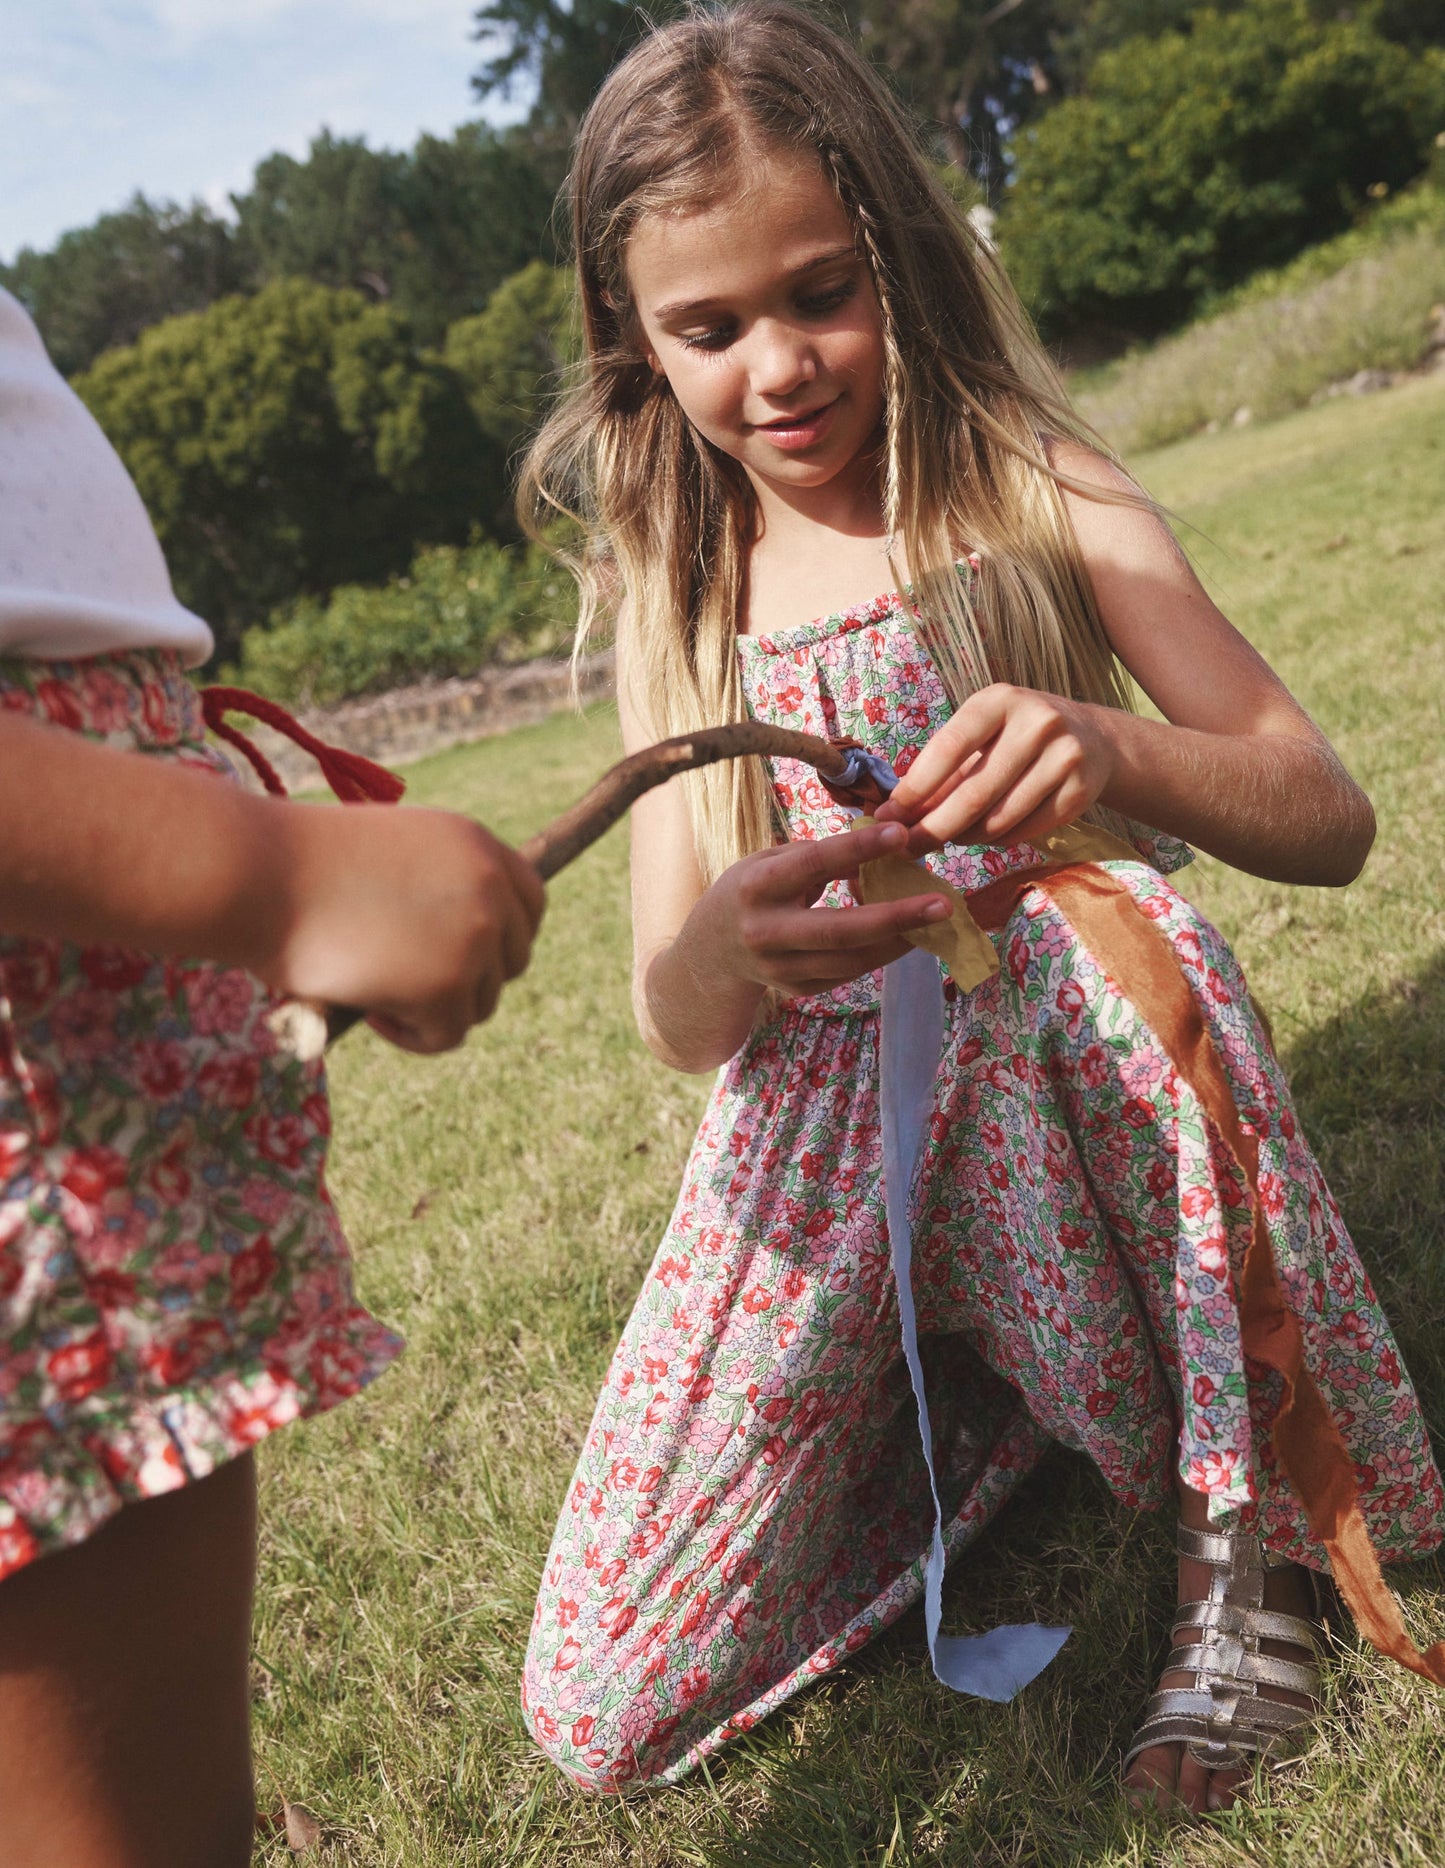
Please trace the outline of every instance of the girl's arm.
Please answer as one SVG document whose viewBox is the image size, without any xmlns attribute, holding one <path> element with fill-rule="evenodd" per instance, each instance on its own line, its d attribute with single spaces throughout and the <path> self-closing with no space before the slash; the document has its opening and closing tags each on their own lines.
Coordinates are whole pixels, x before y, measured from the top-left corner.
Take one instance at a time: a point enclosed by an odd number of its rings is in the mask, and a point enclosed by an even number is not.
<svg viewBox="0 0 1445 1868">
<path fill-rule="evenodd" d="M 999 683 L 974 695 L 932 739 L 879 817 L 909 822 L 916 851 L 946 842 L 1023 841 L 1073 819 L 1096 802 L 1188 841 L 1242 870 L 1285 882 L 1342 885 L 1358 875 L 1374 837 L 1374 812 L 1317 727 L 1269 667 L 1209 599 L 1168 528 L 1150 512 L 1064 493 L 1109 642 L 1130 674 L 1165 716 L 1168 724 Z M 1051 450 L 1056 466 L 1076 479 L 1128 491 L 1125 478 L 1098 455 L 1072 443 Z"/>
<path fill-rule="evenodd" d="M 940 896 L 921 895 L 904 901 L 835 910 L 810 906 L 830 880 L 855 877 L 861 863 L 907 842 L 902 826 L 870 826 L 832 839 L 791 843 L 742 859 L 708 888 L 699 869 L 685 798 L 679 786 L 661 787 L 638 800 L 631 811 L 635 1014 L 644 1040 L 656 1055 L 676 1069 L 693 1072 L 712 1070 L 732 1056 L 749 1037 L 763 993 L 770 987 L 788 995 L 825 990 L 886 964 L 907 950 L 901 931 L 948 917 L 949 906 Z M 649 743 L 624 702 L 620 705 L 625 750 L 630 754 Z"/>
<path fill-rule="evenodd" d="M 365 1009 L 382 1034 L 412 1050 L 432 1051 L 457 1043 L 471 1024 L 490 1013 L 504 981 L 523 969 L 541 912 L 544 891 L 529 866 L 479 826 L 447 813 L 367 805 L 315 806 L 259 798 L 203 772 L 93 745 L 65 731 L 12 715 L 0 717 L 0 928 L 15 934 L 117 945 L 244 967 L 283 993 Z"/>
</svg>

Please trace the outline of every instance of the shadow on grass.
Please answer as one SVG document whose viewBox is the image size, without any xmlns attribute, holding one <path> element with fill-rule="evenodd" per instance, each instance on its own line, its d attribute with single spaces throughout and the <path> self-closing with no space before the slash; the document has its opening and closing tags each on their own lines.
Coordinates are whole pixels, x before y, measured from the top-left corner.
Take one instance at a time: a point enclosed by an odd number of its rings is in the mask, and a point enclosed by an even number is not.
<svg viewBox="0 0 1445 1868">
<path fill-rule="evenodd" d="M 799 1700 L 712 1767 L 718 1790 L 711 1835 L 697 1833 L 686 1859 L 713 1868 L 900 1868 L 910 1864 L 1041 1864 L 1041 1868 L 1178 1859 L 1157 1817 L 1147 1824 L 1127 1811 L 1116 1787 L 1119 1763 L 1161 1659 L 1173 1604 L 1172 1525 L 1168 1517 L 1122 1512 L 1086 1461 L 1060 1451 L 1043 1463 L 999 1520 L 952 1570 L 944 1604 L 946 1625 L 981 1629 L 1005 1621 L 1073 1622 L 1075 1633 L 1055 1665 L 1014 1704 L 1002 1707 L 954 1696 L 930 1677 L 920 1612 L 913 1612 L 839 1676 Z M 1392 1321 L 1432 1424 L 1445 1422 L 1445 968 L 1444 955 L 1418 976 L 1367 997 L 1289 1049 L 1284 1058 L 1305 1124 Z M 1313 1822 L 1306 1782 L 1302 1798 L 1229 1819 L 1236 1843 L 1306 1831 Z M 1321 1767 L 1347 1781 L 1376 1769 L 1368 1707 L 1333 1748 L 1360 1751 Z M 1436 1560 L 1395 1574 L 1402 1594 L 1441 1601 L 1445 1573 Z"/>
</svg>

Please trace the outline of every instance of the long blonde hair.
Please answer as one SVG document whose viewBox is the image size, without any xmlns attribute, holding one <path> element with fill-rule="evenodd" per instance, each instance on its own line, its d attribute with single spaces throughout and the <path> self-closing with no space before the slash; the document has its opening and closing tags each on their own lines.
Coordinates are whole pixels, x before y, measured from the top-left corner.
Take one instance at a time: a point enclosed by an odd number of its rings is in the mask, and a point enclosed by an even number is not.
<svg viewBox="0 0 1445 1868">
<path fill-rule="evenodd" d="M 996 678 L 1114 707 L 1130 705 L 1065 508 L 1044 437 L 1069 437 L 1100 445 L 1079 420 L 996 259 L 940 184 L 894 97 L 856 51 L 826 25 L 785 0 L 745 0 L 726 9 L 704 8 L 649 35 L 609 76 L 578 131 L 569 186 L 586 355 L 577 377 L 539 433 L 524 466 L 518 508 L 529 533 L 556 541 L 564 517 L 574 538 L 561 552 L 580 582 L 579 654 L 596 619 L 624 599 L 618 658 L 630 708 L 653 738 L 745 717 L 735 635 L 755 508 L 741 466 L 699 436 L 643 355 L 626 275 L 627 240 L 643 215 L 712 204 L 757 149 L 812 150 L 846 210 L 878 294 L 884 343 L 883 525 L 902 549 L 921 632 L 954 704 Z M 774 838 L 770 790 L 762 763 L 747 759 L 689 774 L 689 802 L 700 864 L 708 878 Z M 965 549 L 980 562 L 973 590 L 955 567 Z"/>
</svg>

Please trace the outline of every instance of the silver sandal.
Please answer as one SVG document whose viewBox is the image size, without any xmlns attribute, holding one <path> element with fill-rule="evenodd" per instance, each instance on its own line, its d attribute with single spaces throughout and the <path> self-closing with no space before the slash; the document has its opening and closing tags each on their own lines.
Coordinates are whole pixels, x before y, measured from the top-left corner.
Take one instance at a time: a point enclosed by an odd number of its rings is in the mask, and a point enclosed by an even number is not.
<svg viewBox="0 0 1445 1868">
<path fill-rule="evenodd" d="M 1144 1717 L 1124 1762 L 1124 1775 L 1143 1751 L 1154 1746 L 1182 1743 L 1192 1759 L 1211 1771 L 1246 1766 L 1256 1757 L 1277 1766 L 1297 1754 L 1317 1711 L 1262 1697 L 1259 1688 L 1272 1688 L 1304 1695 L 1318 1705 L 1320 1694 L 1319 1646 L 1328 1604 L 1328 1583 L 1310 1572 L 1319 1622 L 1262 1607 L 1266 1571 L 1290 1566 L 1251 1535 L 1194 1531 L 1180 1524 L 1177 1549 L 1183 1557 L 1212 1566 L 1208 1599 L 1181 1604 L 1171 1634 L 1173 1646 L 1163 1670 L 1193 1674 L 1193 1686 L 1159 1688 L 1147 1701 Z M 1311 1654 L 1309 1662 L 1277 1658 L 1261 1651 L 1262 1641 L 1286 1642 Z"/>
</svg>

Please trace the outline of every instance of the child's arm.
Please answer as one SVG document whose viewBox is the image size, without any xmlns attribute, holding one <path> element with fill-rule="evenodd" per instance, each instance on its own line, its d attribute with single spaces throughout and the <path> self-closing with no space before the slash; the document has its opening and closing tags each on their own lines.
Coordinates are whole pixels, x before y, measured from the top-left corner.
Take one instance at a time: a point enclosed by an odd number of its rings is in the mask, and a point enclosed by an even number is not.
<svg viewBox="0 0 1445 1868">
<path fill-rule="evenodd" d="M 543 887 L 528 865 L 479 826 L 447 813 L 368 805 L 312 806 L 259 798 L 203 772 L 91 745 L 74 735 L 24 718 L 0 716 L 0 928 L 12 933 L 118 945 L 242 966 L 286 994 L 363 1008 L 383 1034 L 406 1048 L 431 1052 L 459 1042 L 470 1024 L 490 1014 L 504 981 L 522 971 L 542 911 Z"/>
<path fill-rule="evenodd" d="M 671 784 L 639 798 L 631 811 L 635 1013 L 645 1042 L 664 1062 L 681 1071 L 700 1072 L 718 1067 L 748 1039 L 764 991 L 771 987 L 789 995 L 826 990 L 890 962 L 908 949 L 901 932 L 946 917 L 950 909 L 940 896 L 923 894 L 903 901 L 837 910 L 811 906 L 830 880 L 855 877 L 861 863 L 905 843 L 901 826 L 869 827 L 832 839 L 785 844 L 738 861 L 708 888 L 703 885 L 682 788 Z M 631 754 L 648 741 L 622 704 L 624 748 Z"/>
<path fill-rule="evenodd" d="M 946 842 L 1021 841 L 1072 820 L 1097 801 L 1156 829 L 1177 835 L 1242 870 L 1285 882 L 1341 885 L 1358 875 L 1374 837 L 1374 813 L 1316 726 L 1265 662 L 1211 602 L 1167 528 L 1149 512 L 1064 494 L 1107 633 L 1120 660 L 1169 724 L 1000 684 L 976 693 L 932 739 L 879 817 L 909 822 L 916 851 Z M 1075 478 L 1121 489 L 1128 484 L 1099 456 L 1071 444 L 1053 449 L 1054 464 Z"/>
</svg>

